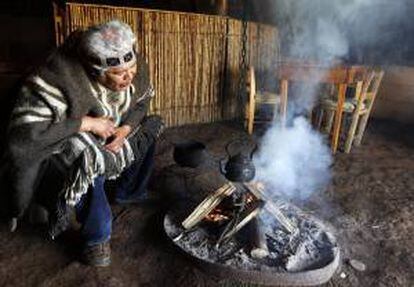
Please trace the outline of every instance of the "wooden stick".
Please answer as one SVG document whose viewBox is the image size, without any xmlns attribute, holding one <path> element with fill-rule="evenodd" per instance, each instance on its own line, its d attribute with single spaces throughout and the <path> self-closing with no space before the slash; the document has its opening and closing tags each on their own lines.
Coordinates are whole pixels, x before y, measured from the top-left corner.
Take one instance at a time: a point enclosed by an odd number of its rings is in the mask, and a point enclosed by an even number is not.
<svg viewBox="0 0 414 287">
<path fill-rule="evenodd" d="M 264 208 L 272 214 L 284 228 L 284 229 L 290 233 L 294 233 L 297 229 L 297 228 L 293 222 L 284 215 L 280 209 L 272 200 L 269 196 L 268 197 L 262 187 L 259 186 L 259 184 L 250 182 L 252 183 L 244 183 L 243 186 L 247 188 L 247 190 L 254 194 L 257 198 L 262 199 L 265 203 Z"/>
<path fill-rule="evenodd" d="M 241 229 L 254 218 L 259 214 L 262 209 L 262 205 L 261 207 L 260 205 L 257 207 L 246 216 L 244 216 L 242 220 L 238 223 L 230 230 L 223 236 L 223 241 L 227 240 L 228 239 L 238 232 Z"/>
<path fill-rule="evenodd" d="M 206 216 L 226 197 L 232 194 L 236 190 L 235 186 L 231 183 L 227 183 L 218 189 L 213 193 L 201 202 L 187 218 L 182 222 L 182 226 L 186 229 L 190 229 L 200 222 Z"/>
</svg>

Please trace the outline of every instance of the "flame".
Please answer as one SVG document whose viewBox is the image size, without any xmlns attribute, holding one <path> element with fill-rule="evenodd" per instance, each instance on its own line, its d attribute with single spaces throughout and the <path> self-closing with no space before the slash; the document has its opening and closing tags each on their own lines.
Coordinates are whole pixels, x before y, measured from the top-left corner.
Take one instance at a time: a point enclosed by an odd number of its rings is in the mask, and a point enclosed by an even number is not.
<svg viewBox="0 0 414 287">
<path fill-rule="evenodd" d="M 225 220 L 229 220 L 230 218 L 226 211 L 220 208 L 214 208 L 213 211 L 208 214 L 205 218 L 207 221 L 214 222 L 220 222 Z"/>
</svg>

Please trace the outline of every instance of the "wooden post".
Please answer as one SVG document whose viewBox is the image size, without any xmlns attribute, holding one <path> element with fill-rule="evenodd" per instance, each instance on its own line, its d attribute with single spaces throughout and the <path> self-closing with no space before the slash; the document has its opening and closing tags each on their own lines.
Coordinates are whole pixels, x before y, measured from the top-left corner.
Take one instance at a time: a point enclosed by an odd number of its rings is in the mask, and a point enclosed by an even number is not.
<svg viewBox="0 0 414 287">
<path fill-rule="evenodd" d="M 255 75 L 254 68 L 250 67 L 248 71 L 248 91 L 249 95 L 248 106 L 246 110 L 247 114 L 247 125 L 248 133 L 251 135 L 253 132 L 254 125 L 255 111 L 255 107 L 256 101 L 255 103 L 256 89 Z"/>
<path fill-rule="evenodd" d="M 218 15 L 225 16 L 227 15 L 228 7 L 228 0 L 216 0 L 216 11 Z"/>
<path fill-rule="evenodd" d="M 56 47 L 60 46 L 64 41 L 64 20 L 62 14 L 62 10 L 55 1 L 52 3 L 53 7 L 54 29 L 55 31 L 55 41 Z"/>
</svg>

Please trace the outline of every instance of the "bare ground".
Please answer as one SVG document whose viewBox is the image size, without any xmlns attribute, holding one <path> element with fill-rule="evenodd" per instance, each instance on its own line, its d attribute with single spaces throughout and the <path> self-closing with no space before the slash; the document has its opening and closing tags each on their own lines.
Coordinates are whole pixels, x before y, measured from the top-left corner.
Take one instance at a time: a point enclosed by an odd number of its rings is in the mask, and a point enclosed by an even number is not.
<svg viewBox="0 0 414 287">
<path fill-rule="evenodd" d="M 168 206 L 175 202 L 161 190 L 166 178 L 165 173 L 173 167 L 172 146 L 169 141 L 184 137 L 199 140 L 205 143 L 214 160 L 224 156 L 224 146 L 230 140 L 244 134 L 240 129 L 230 124 L 197 125 L 166 130 L 165 138 L 158 147 L 151 193 L 164 200 L 164 205 L 154 204 L 125 207 L 113 205 L 114 227 L 112 241 L 113 262 L 109 268 L 94 268 L 83 265 L 77 261 L 79 241 L 75 232 L 69 232 L 55 241 L 48 240 L 44 228 L 22 223 L 16 233 L 8 233 L 5 223 L 0 226 L 0 286 L 222 286 L 256 286 L 213 277 L 198 270 L 191 262 L 175 249 L 164 235 L 162 229 L 163 214 Z M 327 190 L 313 196 L 305 205 L 308 211 L 326 220 L 335 227 L 342 252 L 342 266 L 326 286 L 414 286 L 414 128 L 393 122 L 371 122 L 362 146 L 353 150 L 351 154 L 336 154 L 333 169 L 333 181 Z M 367 270 L 363 272 L 356 271 L 346 262 L 350 259 L 358 259 L 366 264 Z"/>
</svg>

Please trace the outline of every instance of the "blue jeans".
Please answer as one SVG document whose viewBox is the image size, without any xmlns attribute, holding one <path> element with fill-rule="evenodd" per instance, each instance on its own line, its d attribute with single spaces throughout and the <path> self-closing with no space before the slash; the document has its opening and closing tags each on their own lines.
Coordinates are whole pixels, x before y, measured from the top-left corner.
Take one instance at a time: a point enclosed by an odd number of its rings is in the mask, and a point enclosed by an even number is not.
<svg viewBox="0 0 414 287">
<path fill-rule="evenodd" d="M 88 191 L 81 199 L 75 207 L 77 219 L 81 225 L 81 234 L 86 245 L 93 245 L 105 242 L 110 239 L 112 227 L 112 212 L 104 189 L 105 179 L 103 176 L 95 178 L 94 184 L 90 187 Z M 131 197 L 136 197 L 141 195 L 145 192 L 154 164 L 154 159 L 155 145 L 151 145 L 142 162 L 135 162 L 129 167 L 123 171 L 121 175 L 116 181 L 115 198 L 122 199 L 127 199 Z"/>
</svg>

